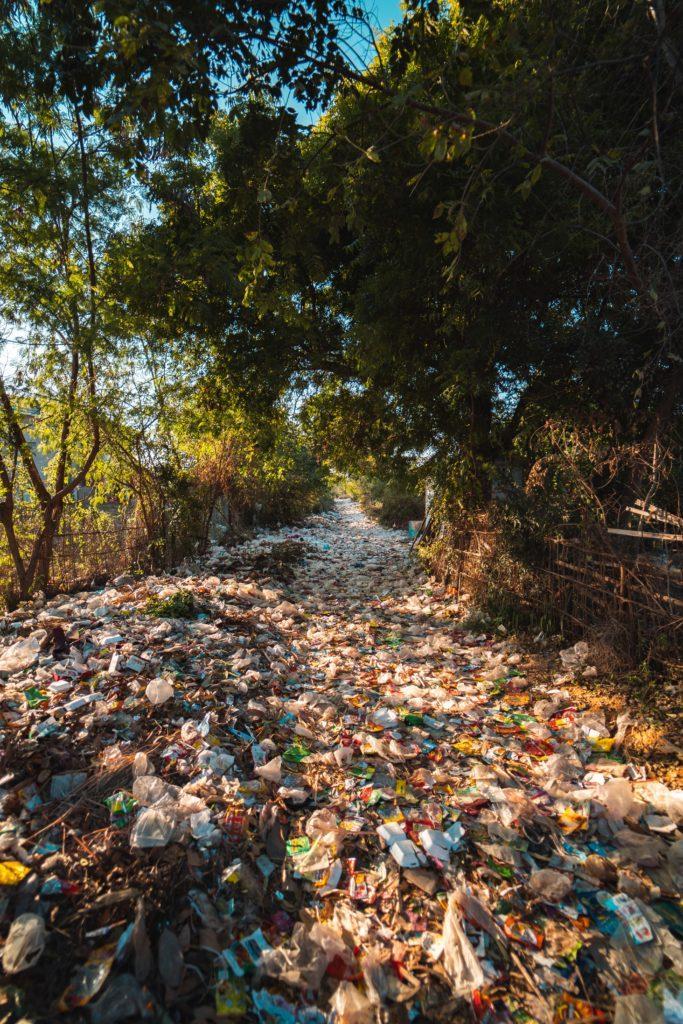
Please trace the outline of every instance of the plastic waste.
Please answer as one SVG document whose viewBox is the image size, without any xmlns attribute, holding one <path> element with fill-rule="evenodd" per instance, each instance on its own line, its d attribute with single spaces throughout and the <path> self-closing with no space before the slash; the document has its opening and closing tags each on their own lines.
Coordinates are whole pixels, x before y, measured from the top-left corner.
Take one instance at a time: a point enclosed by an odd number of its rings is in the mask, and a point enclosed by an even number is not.
<svg viewBox="0 0 683 1024">
<path fill-rule="evenodd" d="M 155 678 L 148 683 L 145 692 L 147 698 L 152 705 L 156 706 L 161 705 L 172 698 L 174 694 L 174 689 L 172 685 L 168 680 L 161 678 Z"/>
<path fill-rule="evenodd" d="M 181 984 L 184 972 L 184 959 L 179 940 L 171 929 L 165 928 L 160 935 L 158 949 L 158 960 L 159 972 L 166 986 L 170 988 L 176 988 Z"/>
<path fill-rule="evenodd" d="M 571 877 L 558 871 L 548 868 L 533 872 L 530 877 L 529 885 L 534 893 L 546 902 L 551 903 L 561 903 L 573 889 L 573 883 Z"/>
<path fill-rule="evenodd" d="M 135 821 L 131 834 L 130 841 L 131 847 L 141 849 L 163 847 L 169 843 L 173 833 L 175 822 L 171 814 L 160 808 L 150 807 L 142 812 Z"/>
<path fill-rule="evenodd" d="M 385 1004 L 389 991 L 389 982 L 382 963 L 380 951 L 371 949 L 362 956 L 360 964 L 366 991 L 370 1002 L 375 1006 L 381 1006 Z"/>
<path fill-rule="evenodd" d="M 12 923 L 4 947 L 2 957 L 2 965 L 6 974 L 15 974 L 35 965 L 42 955 L 46 942 L 46 932 L 43 918 L 33 913 L 26 913 L 17 917 Z"/>
<path fill-rule="evenodd" d="M 153 764 L 147 754 L 139 751 L 135 755 L 132 768 L 133 777 L 136 779 L 141 776 L 152 775 L 154 774 Z"/>
<path fill-rule="evenodd" d="M 471 996 L 473 992 L 482 986 L 484 979 L 483 971 L 474 949 L 461 925 L 459 899 L 457 893 L 450 893 L 443 923 L 443 964 L 454 994 L 458 996 Z"/>
<path fill-rule="evenodd" d="M 79 788 L 84 784 L 88 777 L 86 772 L 75 772 L 73 773 L 66 773 L 54 776 L 51 782 L 50 789 L 50 798 L 60 800 L 66 799 L 75 790 Z"/>
<path fill-rule="evenodd" d="M 425 862 L 417 846 L 410 839 L 403 839 L 392 843 L 389 848 L 391 855 L 401 868 L 416 868 Z"/>
<path fill-rule="evenodd" d="M 661 1009 L 645 994 L 633 994 L 616 997 L 613 1024 L 664 1024 L 665 1019 Z"/>
<path fill-rule="evenodd" d="M 305 526 L 269 532 L 189 560 L 170 574 L 19 608 L 0 623 L 1 659 L 37 621 L 50 631 L 27 668 L 4 674 L 0 720 L 6 741 L 21 737 L 0 786 L 0 874 L 7 917 L 41 904 L 78 969 L 62 1001 L 95 1024 L 152 1020 L 189 1009 L 197 978 L 208 982 L 197 1017 L 260 1017 L 261 1024 L 319 1024 L 401 1018 L 445 1024 L 459 1014 L 503 1024 L 511 1013 L 599 1024 L 660 1012 L 665 1024 L 681 1024 L 683 843 L 683 794 L 649 778 L 650 767 L 630 761 L 629 718 L 582 707 L 579 689 L 537 678 L 516 640 L 482 620 L 464 623 L 455 596 L 405 558 L 405 541 L 343 506 Z M 565 651 L 566 674 L 593 673 L 590 648 Z M 172 610 L 193 608 L 189 619 L 150 615 L 150 601 L 173 601 Z M 93 892 L 89 852 L 114 859 Z M 270 551 L 284 542 L 303 549 L 282 569 Z M 87 768 L 87 798 L 57 808 L 50 800 L 68 801 Z M 35 985 L 30 1004 L 48 1021 L 56 1014 Z M 139 892 L 142 876 L 149 890 L 150 931 Z M 193 876 L 192 888 L 175 886 L 176 871 Z M 150 702 L 171 689 L 160 714 Z M 119 849 L 128 832 L 133 853 Z"/>
<path fill-rule="evenodd" d="M 86 1005 L 101 989 L 108 977 L 115 960 L 117 949 L 117 943 L 112 943 L 94 950 L 82 966 L 77 967 L 71 980 L 59 1000 L 57 1006 L 63 1013 Z"/>
<path fill-rule="evenodd" d="M 419 834 L 419 838 L 423 848 L 430 856 L 441 861 L 448 861 L 453 847 L 453 844 L 448 834 L 434 829 L 423 829 Z"/>
<path fill-rule="evenodd" d="M 13 673 L 27 669 L 37 661 L 41 650 L 41 644 L 47 637 L 47 630 L 41 629 L 32 633 L 27 637 L 2 650 L 0 654 L 0 673 Z"/>
<path fill-rule="evenodd" d="M 124 1021 L 139 1020 L 145 1021 L 154 1019 L 156 1011 L 153 999 L 145 994 L 139 983 L 133 975 L 125 973 L 113 979 L 98 1000 L 90 1005 L 89 1010 L 91 1024 L 119 1024 Z"/>
<path fill-rule="evenodd" d="M 340 1024 L 371 1024 L 376 1019 L 372 1004 L 362 992 L 351 981 L 341 981 L 330 1001 L 331 1007 L 335 1014 L 335 1020 Z"/>
<path fill-rule="evenodd" d="M 310 929 L 301 923 L 297 923 L 289 940 L 275 949 L 267 949 L 262 953 L 259 964 L 264 974 L 277 978 L 285 984 L 302 989 L 318 987 L 328 965 L 336 955 L 344 959 L 349 959 L 351 955 L 341 937 L 326 926 L 316 923 Z"/>
<path fill-rule="evenodd" d="M 179 792 L 178 788 L 171 785 L 156 775 L 141 775 L 135 778 L 133 785 L 133 796 L 141 805 L 153 805 L 165 799 L 167 805 L 175 802 Z"/>
<path fill-rule="evenodd" d="M 575 673 L 584 668 L 590 653 L 589 645 L 584 641 L 579 641 L 571 647 L 560 651 L 560 659 L 565 670 Z"/>
<path fill-rule="evenodd" d="M 282 775 L 282 758 L 278 756 L 262 765 L 255 768 L 255 774 L 271 783 L 280 783 Z"/>
<path fill-rule="evenodd" d="M 631 783 L 624 779 L 613 779 L 596 788 L 593 793 L 593 798 L 604 806 L 608 816 L 613 819 L 623 819 L 634 815 L 639 816 L 645 806 L 635 798 Z"/>
<path fill-rule="evenodd" d="M 24 864 L 18 861 L 11 860 L 0 862 L 0 886 L 16 886 L 31 872 L 31 868 Z"/>
</svg>

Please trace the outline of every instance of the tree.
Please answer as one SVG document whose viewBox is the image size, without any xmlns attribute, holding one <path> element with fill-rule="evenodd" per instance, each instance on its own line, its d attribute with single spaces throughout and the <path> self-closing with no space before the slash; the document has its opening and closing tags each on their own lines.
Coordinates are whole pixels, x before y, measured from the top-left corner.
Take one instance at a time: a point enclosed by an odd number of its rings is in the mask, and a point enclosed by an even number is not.
<svg viewBox="0 0 683 1024">
<path fill-rule="evenodd" d="M 0 300 L 13 349 L 22 346 L 13 374 L 0 382 L 0 412 L 4 425 L 0 463 L 0 514 L 21 598 L 47 581 L 53 543 L 67 505 L 96 469 L 106 427 L 110 440 L 115 419 L 107 413 L 102 385 L 117 357 L 116 346 L 133 341 L 136 325 L 129 315 L 127 296 L 110 288 L 132 250 L 122 242 L 136 219 L 135 202 L 155 174 L 155 161 L 169 168 L 171 153 L 187 153 L 201 141 L 224 97 L 252 90 L 283 97 L 289 92 L 310 107 L 324 98 L 343 63 L 343 28 L 346 8 L 342 0 L 283 3 L 239 2 L 155 3 L 6 0 L 0 4 L 0 94 L 2 98 L 0 226 L 4 256 L 0 262 Z"/>
<path fill-rule="evenodd" d="M 468 178 L 459 199 L 449 210 L 449 231 L 443 235 L 457 262 L 463 222 L 473 224 L 488 186 L 487 175 L 502 150 L 524 175 L 517 188 L 524 199 L 548 173 L 574 209 L 570 230 L 585 234 L 597 283 L 589 278 L 588 287 L 601 294 L 594 305 L 629 306 L 639 348 L 630 427 L 656 450 L 657 438 L 670 436 L 683 387 L 680 303 L 681 144 L 675 123 L 683 76 L 677 41 L 680 37 L 680 10 L 662 0 L 645 4 L 591 2 L 586 4 L 536 2 L 491 5 L 471 0 L 448 9 L 434 2 L 414 11 L 394 34 L 386 61 L 377 63 L 365 80 L 369 86 L 424 115 L 425 151 L 430 166 L 476 157 L 477 173 Z M 442 53 L 429 74 L 412 74 L 445 31 L 454 31 L 452 51 Z"/>
<path fill-rule="evenodd" d="M 116 333 L 116 312 L 100 289 L 100 267 L 107 258 L 108 239 L 120 215 L 123 187 L 121 169 L 102 132 L 84 123 L 82 110 L 67 101 L 56 105 L 34 97 L 29 81 L 4 100 L 2 128 L 0 218 L 3 255 L 0 261 L 0 309 L 14 349 L 15 371 L 11 380 L 0 377 L 0 415 L 4 424 L 0 469 L 1 492 L 0 517 L 15 570 L 20 598 L 47 581 L 53 543 L 69 499 L 85 484 L 101 447 L 101 395 L 98 385 L 98 369 L 108 354 Z M 40 448 L 52 455 L 45 470 L 41 465 Z"/>
<path fill-rule="evenodd" d="M 387 441 L 403 450 L 430 454 L 430 473 L 438 463 L 467 503 L 488 498 L 495 462 L 523 456 L 532 463 L 535 432 L 551 416 L 586 425 L 598 419 L 625 446 L 649 443 L 651 476 L 658 477 L 657 450 L 675 435 L 680 416 L 680 262 L 675 253 L 680 236 L 681 152 L 672 117 L 679 84 L 670 17 L 665 33 L 660 21 L 629 5 L 538 3 L 418 5 L 380 46 L 380 54 L 367 72 L 353 72 L 310 142 L 321 154 L 309 177 L 318 212 L 337 241 L 327 272 L 348 327 L 345 358 L 350 380 L 315 396 L 316 404 L 343 399 L 361 417 L 375 417 L 381 396 Z M 349 423 L 345 419 L 340 452 L 347 449 Z M 626 465 L 612 484 L 626 488 Z"/>
<path fill-rule="evenodd" d="M 141 159 L 155 140 L 166 148 L 186 148 L 207 132 L 219 103 L 259 88 L 279 97 L 291 95 L 311 108 L 327 98 L 345 63 L 347 36 L 359 14 L 342 0 L 199 0 L 154 0 L 143 4 L 127 0 L 1 0 L 0 89 L 7 96 L 30 74 L 33 93 L 53 102 L 58 96 L 81 108 L 84 118 L 95 116 Z M 25 50 L 15 43 L 30 37 L 41 66 L 25 64 Z"/>
</svg>

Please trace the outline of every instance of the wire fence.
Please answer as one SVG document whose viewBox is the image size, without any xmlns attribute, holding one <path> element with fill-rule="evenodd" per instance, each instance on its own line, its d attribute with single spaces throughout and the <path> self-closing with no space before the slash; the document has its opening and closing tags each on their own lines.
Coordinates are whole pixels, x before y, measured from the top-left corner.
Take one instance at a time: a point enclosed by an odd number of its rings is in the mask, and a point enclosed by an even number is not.
<svg viewBox="0 0 683 1024">
<path fill-rule="evenodd" d="M 60 534 L 55 538 L 50 577 L 51 586 L 62 589 L 71 589 L 80 582 L 84 582 L 97 577 L 114 575 L 130 569 L 147 567 L 150 553 L 147 532 L 142 525 L 124 523 L 108 527 L 77 532 L 69 531 Z"/>
<path fill-rule="evenodd" d="M 129 570 L 150 568 L 154 560 L 156 546 L 150 543 L 146 529 L 141 524 L 112 519 L 109 523 L 91 526 L 86 530 L 67 528 L 55 536 L 50 566 L 49 587 L 50 592 L 84 589 L 107 578 Z M 11 597 L 16 591 L 16 578 L 8 553 L 0 542 L 2 558 L 0 565 L 0 597 L 5 604 L 11 603 Z"/>
</svg>

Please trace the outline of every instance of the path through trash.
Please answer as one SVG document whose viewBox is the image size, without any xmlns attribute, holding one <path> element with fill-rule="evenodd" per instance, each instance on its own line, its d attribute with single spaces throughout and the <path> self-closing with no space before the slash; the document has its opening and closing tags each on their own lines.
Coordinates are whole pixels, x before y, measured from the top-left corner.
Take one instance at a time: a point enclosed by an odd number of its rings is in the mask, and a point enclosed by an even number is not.
<svg viewBox="0 0 683 1024">
<path fill-rule="evenodd" d="M 402 534 L 373 525 L 352 502 L 339 501 L 333 511 L 228 550 L 218 548 L 173 576 L 119 579 L 102 591 L 34 602 L 3 618 L 0 656 L 3 757 L 1 788 L 0 867 L 3 931 L 0 1021 L 154 1021 L 178 1024 L 238 1019 L 266 1024 L 407 1022 L 683 1022 L 680 888 L 683 881 L 683 795 L 649 779 L 620 755 L 625 725 L 612 736 L 600 717 L 573 706 L 560 688 L 532 698 L 524 674 L 524 652 L 503 635 L 471 635 L 460 626 L 452 597 L 424 577 Z"/>
</svg>

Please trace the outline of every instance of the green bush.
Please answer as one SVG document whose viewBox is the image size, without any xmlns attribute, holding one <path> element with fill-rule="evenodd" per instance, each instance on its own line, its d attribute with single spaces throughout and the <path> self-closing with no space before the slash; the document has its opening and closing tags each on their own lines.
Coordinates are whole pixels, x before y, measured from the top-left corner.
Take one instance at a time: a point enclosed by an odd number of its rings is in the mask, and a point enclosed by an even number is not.
<svg viewBox="0 0 683 1024">
<path fill-rule="evenodd" d="M 344 485 L 345 494 L 360 502 L 365 511 L 384 525 L 397 528 L 405 528 L 410 520 L 422 520 L 424 514 L 424 493 L 418 486 L 406 480 L 384 480 L 372 477 L 347 480 Z"/>
</svg>

